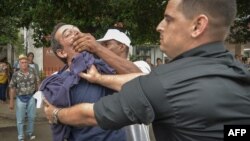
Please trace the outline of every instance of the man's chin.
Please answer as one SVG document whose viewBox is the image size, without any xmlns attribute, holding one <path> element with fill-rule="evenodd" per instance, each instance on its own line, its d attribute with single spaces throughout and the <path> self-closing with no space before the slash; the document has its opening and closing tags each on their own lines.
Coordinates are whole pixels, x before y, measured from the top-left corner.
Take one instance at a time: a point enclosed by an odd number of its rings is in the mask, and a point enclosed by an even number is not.
<svg viewBox="0 0 250 141">
<path fill-rule="evenodd" d="M 160 44 L 159 47 L 161 52 L 162 51 L 164 53 L 165 53 L 164 48 L 164 46 Z"/>
</svg>

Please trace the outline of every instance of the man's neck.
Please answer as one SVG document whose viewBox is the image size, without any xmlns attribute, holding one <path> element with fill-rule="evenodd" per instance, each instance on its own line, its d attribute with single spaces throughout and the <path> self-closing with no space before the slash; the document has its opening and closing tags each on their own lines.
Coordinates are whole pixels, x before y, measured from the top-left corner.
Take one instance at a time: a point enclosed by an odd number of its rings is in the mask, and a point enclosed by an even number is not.
<svg viewBox="0 0 250 141">
<path fill-rule="evenodd" d="M 67 65 L 70 66 L 72 62 L 73 56 L 68 56 L 67 61 Z M 75 53 L 75 55 L 76 55 L 76 54 Z"/>
<path fill-rule="evenodd" d="M 19 69 L 24 73 L 28 73 L 29 71 L 29 69 L 27 68 L 23 68 L 25 69 Z"/>
</svg>

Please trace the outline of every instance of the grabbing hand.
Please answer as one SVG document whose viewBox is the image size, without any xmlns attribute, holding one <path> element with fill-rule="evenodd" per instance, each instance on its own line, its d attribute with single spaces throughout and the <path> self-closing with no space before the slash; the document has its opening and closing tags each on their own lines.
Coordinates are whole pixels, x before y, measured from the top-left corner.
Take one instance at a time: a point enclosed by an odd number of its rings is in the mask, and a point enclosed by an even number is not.
<svg viewBox="0 0 250 141">
<path fill-rule="evenodd" d="M 94 53 L 95 53 L 97 49 L 100 45 L 92 35 L 88 33 L 78 33 L 78 34 L 74 36 L 73 41 L 73 49 L 77 52 L 88 51 Z"/>
<path fill-rule="evenodd" d="M 49 123 L 52 123 L 53 119 L 53 112 L 56 107 L 51 104 L 44 98 L 43 100 L 44 104 L 44 110 L 47 120 L 48 118 Z"/>
<path fill-rule="evenodd" d="M 94 65 L 92 65 L 88 71 L 86 72 L 88 73 L 79 73 L 79 76 L 87 80 L 92 83 L 97 83 L 100 78 L 101 78 L 101 74 L 99 73 Z"/>
</svg>

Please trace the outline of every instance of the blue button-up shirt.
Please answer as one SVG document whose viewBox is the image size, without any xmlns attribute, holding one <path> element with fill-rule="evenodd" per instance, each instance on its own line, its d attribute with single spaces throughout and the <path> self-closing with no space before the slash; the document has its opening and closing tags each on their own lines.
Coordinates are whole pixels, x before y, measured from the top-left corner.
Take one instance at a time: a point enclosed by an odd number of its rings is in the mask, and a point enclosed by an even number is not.
<svg viewBox="0 0 250 141">
<path fill-rule="evenodd" d="M 98 101 L 102 97 L 111 94 L 112 90 L 109 89 L 102 86 L 90 83 L 88 81 L 81 79 L 78 75 L 78 73 L 85 71 L 93 64 L 97 67 L 98 71 L 103 73 L 110 74 L 114 73 L 114 70 L 101 60 L 97 58 L 88 52 L 84 52 L 73 58 L 69 71 L 65 70 L 69 67 L 66 66 L 60 71 L 56 74 L 49 77 L 44 80 L 39 90 L 43 91 L 45 97 L 49 102 L 58 107 L 68 107 L 79 103 L 86 102 L 93 103 Z M 64 141 L 64 139 L 75 141 L 81 141 L 86 140 L 91 141 L 117 141 L 117 140 L 121 141 L 125 140 L 125 132 L 122 130 L 104 130 L 99 127 L 82 127 L 80 128 L 76 127 L 72 127 L 60 124 L 52 125 L 53 139 L 55 141 Z"/>
</svg>

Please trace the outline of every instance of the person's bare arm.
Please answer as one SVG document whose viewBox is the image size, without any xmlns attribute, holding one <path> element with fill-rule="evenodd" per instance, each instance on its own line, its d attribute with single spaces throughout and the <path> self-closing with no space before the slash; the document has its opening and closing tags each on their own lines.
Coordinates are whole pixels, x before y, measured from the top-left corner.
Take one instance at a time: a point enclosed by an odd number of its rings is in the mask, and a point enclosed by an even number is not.
<svg viewBox="0 0 250 141">
<path fill-rule="evenodd" d="M 142 71 L 132 62 L 119 56 L 115 54 L 111 51 L 104 47 L 100 45 L 102 47 L 98 47 L 98 48 L 95 54 L 104 60 L 108 64 L 115 69 L 118 74 L 123 74 L 134 73 L 138 73 Z"/>
<path fill-rule="evenodd" d="M 10 110 L 14 110 L 14 98 L 16 94 L 15 88 L 9 88 L 9 93 L 10 99 L 9 108 Z"/>
<path fill-rule="evenodd" d="M 97 70 L 93 64 L 90 69 L 87 73 L 80 73 L 79 76 L 89 81 L 90 82 L 99 84 L 112 89 L 118 91 L 120 91 L 123 85 L 124 84 L 129 81 L 139 76 L 144 75 L 146 74 L 142 73 L 135 73 L 119 75 L 110 75 L 100 74 Z"/>
<path fill-rule="evenodd" d="M 97 125 L 97 122 L 94 115 L 93 105 L 95 104 L 91 103 L 83 103 L 67 108 L 60 109 L 50 104 L 48 101 L 44 100 L 45 105 L 44 110 L 46 116 L 50 123 L 53 123 L 54 118 L 53 116 L 53 112 L 55 112 L 55 110 L 59 110 L 57 114 L 58 121 L 63 124 L 75 126 L 93 126 Z"/>
<path fill-rule="evenodd" d="M 76 35 L 74 39 L 73 47 L 77 52 L 81 52 L 85 50 L 91 52 L 95 54 L 101 58 L 108 64 L 112 67 L 117 71 L 117 73 L 121 74 L 134 73 L 141 72 L 141 71 L 138 67 L 128 60 L 121 57 L 117 55 L 97 42 L 96 39 L 90 34 L 80 33 Z"/>
<path fill-rule="evenodd" d="M 36 74 L 36 91 L 38 91 L 41 83 L 39 76 L 39 75 Z"/>
</svg>

